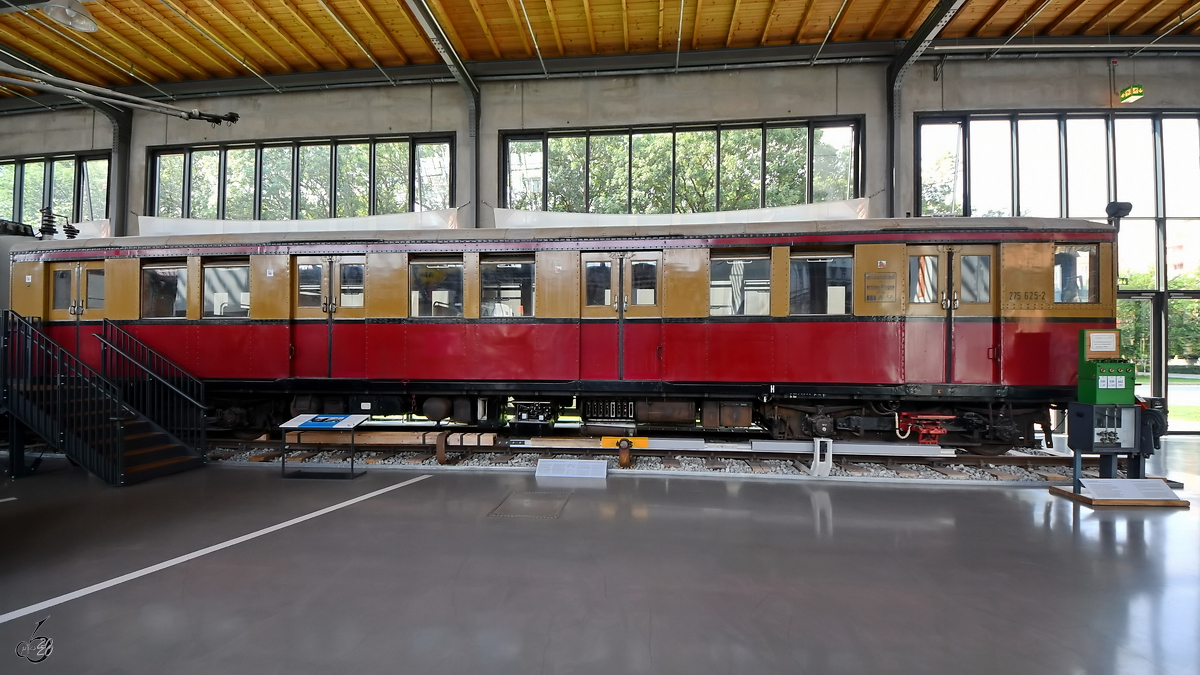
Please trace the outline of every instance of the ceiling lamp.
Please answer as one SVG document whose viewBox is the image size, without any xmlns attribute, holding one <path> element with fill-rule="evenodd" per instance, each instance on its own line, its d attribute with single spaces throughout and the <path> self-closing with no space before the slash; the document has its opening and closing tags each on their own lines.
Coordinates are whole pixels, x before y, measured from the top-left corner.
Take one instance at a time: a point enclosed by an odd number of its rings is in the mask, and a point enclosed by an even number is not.
<svg viewBox="0 0 1200 675">
<path fill-rule="evenodd" d="M 90 33 L 98 31 L 98 26 L 90 13 L 79 0 L 51 0 L 41 8 L 43 13 L 56 22 L 67 27 L 82 32 Z"/>
<path fill-rule="evenodd" d="M 1144 97 L 1144 86 L 1133 84 L 1120 91 L 1120 101 L 1123 103 L 1133 103 Z"/>
</svg>

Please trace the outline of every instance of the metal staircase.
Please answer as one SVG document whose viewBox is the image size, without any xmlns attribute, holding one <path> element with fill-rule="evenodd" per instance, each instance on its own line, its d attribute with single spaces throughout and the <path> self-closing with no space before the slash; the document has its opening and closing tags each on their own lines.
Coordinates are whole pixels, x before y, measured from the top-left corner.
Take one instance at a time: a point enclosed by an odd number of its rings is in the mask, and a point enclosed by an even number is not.
<svg viewBox="0 0 1200 675">
<path fill-rule="evenodd" d="M 204 432 L 203 405 L 187 396 L 191 410 L 184 413 L 179 393 L 170 390 L 169 380 L 112 346 L 115 342 L 128 346 L 115 336 L 111 341 L 99 335 L 105 347 L 105 369 L 114 372 L 114 381 L 102 376 L 39 330 L 32 322 L 11 311 L 4 311 L 2 325 L 3 343 L 0 358 L 0 382 L 3 386 L 3 405 L 10 416 L 32 430 L 50 445 L 110 485 L 125 485 L 203 465 Z M 20 475 L 24 465 L 19 432 L 10 434 L 10 462 L 14 476 Z M 139 409 L 138 403 L 152 409 L 162 422 Z"/>
</svg>

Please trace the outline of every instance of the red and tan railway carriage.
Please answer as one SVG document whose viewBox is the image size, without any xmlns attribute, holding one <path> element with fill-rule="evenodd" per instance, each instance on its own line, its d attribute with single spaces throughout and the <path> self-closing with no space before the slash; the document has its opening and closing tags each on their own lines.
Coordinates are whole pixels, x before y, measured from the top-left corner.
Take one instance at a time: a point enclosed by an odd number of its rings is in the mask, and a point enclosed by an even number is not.
<svg viewBox="0 0 1200 675">
<path fill-rule="evenodd" d="M 908 219 L 622 228 L 477 230 L 140 237 L 31 243 L 13 248 L 11 307 L 21 315 L 41 317 L 50 336 L 95 364 L 101 320 L 113 320 L 208 384 L 215 423 L 230 429 L 263 430 L 295 411 L 369 410 L 376 414 L 408 414 L 485 426 L 548 424 L 563 412 L 582 416 L 585 429 L 690 429 L 708 432 L 760 430 L 780 439 L 894 437 L 918 430 L 924 439 L 991 452 L 1034 443 L 1034 425 L 1074 395 L 1078 330 L 1115 326 L 1114 228 L 1071 219 Z"/>
</svg>

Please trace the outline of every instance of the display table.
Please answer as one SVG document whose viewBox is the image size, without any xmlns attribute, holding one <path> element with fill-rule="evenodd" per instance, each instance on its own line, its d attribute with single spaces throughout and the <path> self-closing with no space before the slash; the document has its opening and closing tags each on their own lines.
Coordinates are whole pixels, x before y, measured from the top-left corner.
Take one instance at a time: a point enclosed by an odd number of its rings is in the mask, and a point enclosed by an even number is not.
<svg viewBox="0 0 1200 675">
<path fill-rule="evenodd" d="M 365 471 L 355 471 L 355 429 L 371 416 L 359 414 L 352 415 L 342 414 L 301 414 L 280 425 L 282 432 L 282 441 L 281 474 L 283 478 L 348 479 L 353 479 L 365 474 Z M 298 468 L 291 473 L 286 470 L 288 447 L 288 431 L 297 431 L 296 443 L 301 443 L 304 432 L 315 430 L 328 431 L 347 431 L 350 436 L 350 463 L 348 472 L 337 470 L 305 470 Z"/>
</svg>

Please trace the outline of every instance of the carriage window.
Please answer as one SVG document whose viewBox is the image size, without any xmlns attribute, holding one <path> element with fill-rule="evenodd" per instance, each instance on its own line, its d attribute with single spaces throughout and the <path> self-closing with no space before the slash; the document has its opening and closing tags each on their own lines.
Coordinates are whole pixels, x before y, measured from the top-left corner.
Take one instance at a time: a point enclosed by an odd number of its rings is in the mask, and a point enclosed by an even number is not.
<svg viewBox="0 0 1200 675">
<path fill-rule="evenodd" d="M 340 268 L 340 306 L 347 308 L 362 308 L 364 304 L 364 291 L 365 265 L 361 263 L 341 263 Z"/>
<path fill-rule="evenodd" d="M 1098 245 L 1090 245 L 1056 245 L 1054 255 L 1054 300 L 1058 303 L 1099 303 L 1099 256 Z"/>
<path fill-rule="evenodd" d="M 187 265 L 151 267 L 142 269 L 141 308 L 141 318 L 181 318 L 186 316 L 187 304 Z"/>
<path fill-rule="evenodd" d="M 656 305 L 657 277 L 657 261 L 636 261 L 631 261 L 631 274 L 632 304 L 641 306 Z"/>
<path fill-rule="evenodd" d="M 938 302 L 938 256 L 910 256 L 909 273 L 909 303 L 933 303 Z"/>
<path fill-rule="evenodd" d="M 612 304 L 611 273 L 611 262 L 585 262 L 585 281 L 586 305 L 590 307 L 599 306 L 606 306 Z"/>
<path fill-rule="evenodd" d="M 86 309 L 103 309 L 105 298 L 105 271 L 102 269 L 89 269 L 86 274 Z"/>
<path fill-rule="evenodd" d="M 534 316 L 534 261 L 526 258 L 497 258 L 481 260 L 481 317 L 523 317 Z"/>
<path fill-rule="evenodd" d="M 236 318 L 248 317 L 250 304 L 250 270 L 248 264 L 230 265 L 205 265 L 203 272 L 203 317 Z"/>
<path fill-rule="evenodd" d="M 832 257 L 797 257 L 791 259 L 790 315 L 839 315 L 851 313 L 853 293 L 852 286 L 853 258 L 849 256 Z"/>
<path fill-rule="evenodd" d="M 53 285 L 52 310 L 65 310 L 71 308 L 71 287 L 72 283 L 70 270 L 54 270 Z"/>
<path fill-rule="evenodd" d="M 770 261 L 768 256 L 740 256 L 724 258 L 712 258 L 710 268 L 710 316 L 767 316 L 770 312 Z"/>
<path fill-rule="evenodd" d="M 297 306 L 303 308 L 319 308 L 322 304 L 322 283 L 324 266 L 320 263 L 299 263 L 297 267 Z"/>
<path fill-rule="evenodd" d="M 990 303 L 991 265 L 991 255 L 964 255 L 961 259 L 960 271 L 961 281 L 961 301 L 967 303 Z"/>
<path fill-rule="evenodd" d="M 463 266 L 461 260 L 438 260 L 413 258 L 410 262 L 410 317 L 460 317 L 463 313 Z"/>
</svg>

